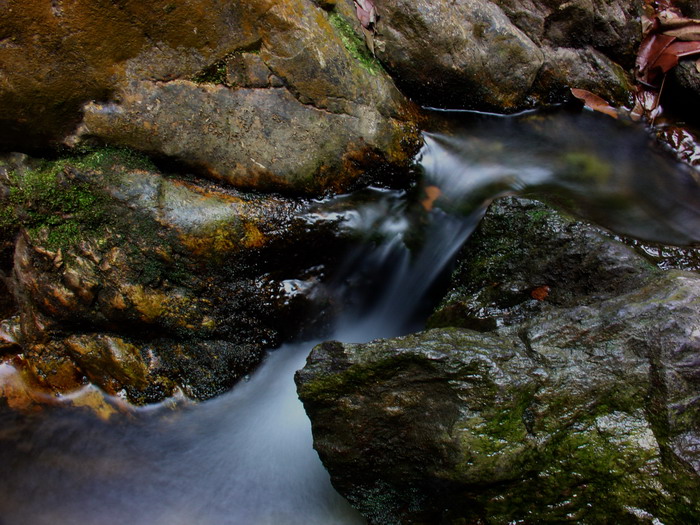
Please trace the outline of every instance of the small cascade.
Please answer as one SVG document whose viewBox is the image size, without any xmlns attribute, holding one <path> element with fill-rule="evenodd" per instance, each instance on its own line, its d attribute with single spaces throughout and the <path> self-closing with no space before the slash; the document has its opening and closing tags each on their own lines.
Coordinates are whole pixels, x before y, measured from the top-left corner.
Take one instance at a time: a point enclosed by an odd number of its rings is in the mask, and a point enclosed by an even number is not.
<svg viewBox="0 0 700 525">
<path fill-rule="evenodd" d="M 293 377 L 316 342 L 288 344 L 270 353 L 262 367 L 229 393 L 207 402 L 175 409 L 153 408 L 105 422 L 78 411 L 52 410 L 30 416 L 0 412 L 0 495 L 0 525 L 228 525 L 353 525 L 364 521 L 335 491 L 312 446 L 311 426 L 296 395 Z M 426 182 L 440 190 L 435 207 L 408 202 L 407 192 L 369 189 L 360 196 L 344 196 L 319 204 L 309 220 L 336 220 L 362 240 L 349 256 L 334 285 L 337 301 L 342 307 L 334 332 L 324 338 L 354 342 L 394 336 L 420 329 L 433 290 L 494 197 L 512 192 L 546 198 L 613 229 L 648 239 L 682 243 L 698 241 L 700 218 L 697 174 L 679 170 L 676 164 L 649 149 L 643 136 L 603 117 L 522 115 L 515 118 L 460 114 L 455 117 L 440 115 L 439 131 L 427 134 L 421 160 Z"/>
<path fill-rule="evenodd" d="M 23 422 L 0 420 L 0 464 L 11 465 L 9 475 L 0 480 L 0 525 L 67 525 L 72 524 L 133 525 L 351 525 L 365 522 L 334 489 L 313 447 L 310 423 L 297 396 L 293 376 L 318 340 L 286 345 L 268 354 L 266 361 L 248 380 L 219 398 L 172 412 L 166 409 L 136 412 L 131 420 L 106 423 L 80 413 L 51 412 Z M 361 342 L 380 337 L 389 337 L 420 328 L 417 317 L 427 294 L 476 224 L 477 218 L 456 218 L 437 210 L 420 212 L 420 232 L 404 192 L 368 189 L 366 203 L 340 213 L 332 210 L 348 196 L 323 205 L 316 219 L 342 219 L 344 226 L 365 240 L 349 257 L 336 285 L 337 303 L 348 306 L 337 321 L 337 330 L 325 338 Z M 422 247 L 416 254 L 405 245 L 408 237 L 417 236 Z M 25 435 L 25 439 L 15 441 L 12 431 Z"/>
<path fill-rule="evenodd" d="M 649 134 L 639 123 L 621 122 L 592 112 L 574 113 L 527 113 L 512 117 L 466 112 L 437 112 L 439 131 L 426 133 L 422 164 L 428 178 L 442 190 L 439 207 L 465 215 L 495 198 L 509 193 L 543 200 L 615 232 L 642 240 L 667 244 L 688 245 L 700 243 L 700 172 L 678 162 L 652 142 Z"/>
</svg>

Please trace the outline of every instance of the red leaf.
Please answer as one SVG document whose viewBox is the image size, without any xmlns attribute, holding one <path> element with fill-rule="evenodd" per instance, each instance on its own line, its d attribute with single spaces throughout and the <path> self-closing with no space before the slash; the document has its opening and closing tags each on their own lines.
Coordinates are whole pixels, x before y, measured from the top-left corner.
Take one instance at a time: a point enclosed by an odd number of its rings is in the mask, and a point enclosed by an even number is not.
<svg viewBox="0 0 700 525">
<path fill-rule="evenodd" d="M 548 296 L 551 290 L 550 286 L 544 285 L 531 290 L 530 294 L 532 298 L 538 301 L 544 301 Z"/>
<path fill-rule="evenodd" d="M 673 42 L 666 50 L 664 54 L 673 54 L 678 57 L 688 56 L 700 53 L 700 40 L 696 41 L 682 41 L 678 40 L 680 41 Z"/>
<path fill-rule="evenodd" d="M 677 65 L 680 57 L 692 55 L 700 53 L 700 41 L 692 41 L 688 42 L 682 41 L 675 41 L 670 44 L 649 68 L 649 75 L 660 72 L 665 73 Z"/>
<path fill-rule="evenodd" d="M 674 37 L 656 33 L 650 33 L 644 40 L 640 46 L 636 62 L 639 80 L 645 83 L 650 83 L 656 75 L 651 73 L 653 66 L 669 45 L 670 45 L 677 39 Z"/>
<path fill-rule="evenodd" d="M 604 99 L 586 90 L 575 88 L 571 88 L 572 94 L 577 98 L 583 101 L 585 106 L 591 109 L 608 115 L 618 119 L 618 113 L 616 109 L 608 104 Z"/>
<path fill-rule="evenodd" d="M 362 26 L 367 29 L 372 29 L 377 21 L 377 14 L 375 6 L 372 0 L 353 0 L 356 8 L 356 14 Z"/>
</svg>

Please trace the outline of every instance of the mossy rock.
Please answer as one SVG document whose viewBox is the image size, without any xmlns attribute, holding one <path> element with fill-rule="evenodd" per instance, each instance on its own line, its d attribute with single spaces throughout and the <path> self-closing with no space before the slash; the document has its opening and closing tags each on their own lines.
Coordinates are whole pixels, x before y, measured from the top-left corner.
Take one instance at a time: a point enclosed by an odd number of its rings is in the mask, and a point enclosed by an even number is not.
<svg viewBox="0 0 700 525">
<path fill-rule="evenodd" d="M 509 523 L 520 520 L 541 523 L 645 523 L 651 519 L 677 524 L 698 521 L 700 514 L 696 493 L 700 484 L 700 459 L 688 444 L 700 435 L 700 416 L 692 400 L 697 394 L 697 364 L 688 364 L 697 349 L 680 352 L 699 325 L 700 277 L 685 272 L 672 272 L 637 290 L 590 307 L 571 307 L 536 316 L 526 323 L 483 333 L 457 328 L 434 329 L 414 335 L 362 344 L 323 343 L 313 350 L 304 369 L 297 373 L 298 392 L 312 421 L 314 445 L 330 473 L 335 487 L 373 523 Z M 681 378 L 670 372 L 687 363 Z"/>
<path fill-rule="evenodd" d="M 7 200 L 11 203 L 14 253 L 13 293 L 21 319 L 21 345 L 8 351 L 24 352 L 38 383 L 56 394 L 79 387 L 86 380 L 113 394 L 120 392 L 134 403 L 154 402 L 179 390 L 200 400 L 220 394 L 260 363 L 262 351 L 300 332 L 308 315 L 324 321 L 325 294 L 299 293 L 289 298 L 281 284 L 286 278 L 317 282 L 322 263 L 337 257 L 343 243 L 337 240 L 334 225 L 310 231 L 299 202 L 281 197 L 246 194 L 183 175 L 171 176 L 159 172 L 147 157 L 127 149 L 95 148 L 55 159 L 16 158 L 6 173 L 8 182 Z M 317 256 L 289 257 L 289 253 L 313 253 L 310 247 L 331 249 Z"/>
</svg>

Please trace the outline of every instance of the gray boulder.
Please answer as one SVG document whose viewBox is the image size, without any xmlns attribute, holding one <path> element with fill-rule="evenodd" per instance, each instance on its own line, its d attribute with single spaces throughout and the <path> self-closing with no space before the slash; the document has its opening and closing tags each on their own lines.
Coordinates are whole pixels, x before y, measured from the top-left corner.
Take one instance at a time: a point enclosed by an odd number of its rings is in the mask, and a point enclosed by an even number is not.
<svg viewBox="0 0 700 525">
<path fill-rule="evenodd" d="M 640 4 L 614 0 L 594 2 L 588 0 L 560 3 L 542 1 L 516 2 L 505 0 L 418 1 L 388 0 L 378 4 L 379 20 L 375 38 L 377 55 L 403 90 L 423 105 L 509 111 L 531 106 L 538 102 L 564 101 L 570 87 L 588 89 L 607 99 L 622 103 L 628 103 L 632 82 L 627 70 L 633 66 L 636 49 L 641 39 Z"/>
<path fill-rule="evenodd" d="M 696 495 L 700 485 L 700 414 L 698 408 L 700 361 L 700 276 L 683 270 L 661 271 L 634 250 L 595 228 L 564 217 L 534 202 L 510 201 L 510 218 L 526 225 L 501 231 L 503 237 L 481 235 L 464 250 L 467 257 L 457 271 L 454 286 L 430 322 L 437 327 L 414 335 L 362 344 L 323 343 L 315 348 L 296 378 L 299 394 L 312 421 L 315 444 L 336 488 L 373 523 L 653 523 L 688 523 L 700 520 L 700 507 Z M 507 214 L 508 202 L 493 205 L 497 224 Z M 522 235 L 530 226 L 533 236 Z"/>
</svg>

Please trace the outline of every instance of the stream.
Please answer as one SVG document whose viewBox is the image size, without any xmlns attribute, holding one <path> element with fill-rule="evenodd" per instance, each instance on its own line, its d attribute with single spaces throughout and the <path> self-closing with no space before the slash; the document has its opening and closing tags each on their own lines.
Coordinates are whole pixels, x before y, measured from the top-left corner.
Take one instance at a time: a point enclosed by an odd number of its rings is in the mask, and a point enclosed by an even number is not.
<svg viewBox="0 0 700 525">
<path fill-rule="evenodd" d="M 248 379 L 218 398 L 198 404 L 168 403 L 113 416 L 106 422 L 85 411 L 52 408 L 31 415 L 0 411 L 0 525 L 296 525 L 360 524 L 365 522 L 334 489 L 312 446 L 311 426 L 296 395 L 293 377 L 317 340 L 287 344 L 269 353 L 264 364 Z M 416 221 L 416 192 L 369 188 L 356 208 L 342 205 L 353 196 L 342 196 L 315 204 L 313 220 L 337 219 L 365 239 L 347 258 L 333 285 L 345 310 L 338 317 L 333 333 L 323 338 L 359 342 L 419 331 L 456 254 L 476 226 L 489 202 L 500 195 L 517 194 L 541 198 L 617 232 L 647 241 L 686 245 L 700 242 L 700 186 L 698 174 L 649 147 L 648 134 L 638 127 L 589 113 L 525 114 L 513 117 L 457 112 L 435 112 L 431 131 L 425 133 L 426 144 L 418 159 L 426 179 L 420 184 L 439 188 L 439 196 Z"/>
</svg>

